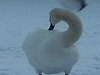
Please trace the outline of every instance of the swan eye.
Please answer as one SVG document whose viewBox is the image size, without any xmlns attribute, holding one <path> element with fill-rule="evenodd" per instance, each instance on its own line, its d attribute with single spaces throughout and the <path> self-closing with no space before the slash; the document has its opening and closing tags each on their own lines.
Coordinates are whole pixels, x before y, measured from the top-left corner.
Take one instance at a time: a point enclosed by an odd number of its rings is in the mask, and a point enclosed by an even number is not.
<svg viewBox="0 0 100 75">
<path fill-rule="evenodd" d="M 51 19 L 48 20 L 51 22 Z"/>
<path fill-rule="evenodd" d="M 49 21 L 51 22 L 51 15 Z"/>
</svg>

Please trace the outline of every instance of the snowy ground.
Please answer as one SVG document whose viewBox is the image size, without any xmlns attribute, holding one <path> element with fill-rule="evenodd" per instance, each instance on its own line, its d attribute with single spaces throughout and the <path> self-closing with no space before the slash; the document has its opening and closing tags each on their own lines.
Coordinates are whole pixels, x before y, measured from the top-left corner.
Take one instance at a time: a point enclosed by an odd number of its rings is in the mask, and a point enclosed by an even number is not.
<svg viewBox="0 0 100 75">
<path fill-rule="evenodd" d="M 30 66 L 24 53 L 22 49 L 21 48 L 22 43 L 28 33 L 37 29 L 38 28 L 43 28 L 47 29 L 49 25 L 49 15 L 48 15 L 50 10 L 55 7 L 60 7 L 60 5 L 58 3 L 44 0 L 0 0 L 0 75 L 37 75 L 34 69 Z M 99 75 L 100 73 L 100 21 L 100 8 L 99 1 L 95 0 L 95 2 L 91 2 L 91 0 L 87 0 L 90 1 L 89 6 L 82 11 L 83 12 L 78 13 L 83 23 L 84 30 L 81 39 L 77 42 L 80 54 L 80 58 L 79 62 L 75 65 L 70 75 Z M 66 28 L 64 27 L 58 26 L 57 28 L 61 30 Z M 59 74 L 62 75 L 63 75 L 63 73 Z"/>
</svg>

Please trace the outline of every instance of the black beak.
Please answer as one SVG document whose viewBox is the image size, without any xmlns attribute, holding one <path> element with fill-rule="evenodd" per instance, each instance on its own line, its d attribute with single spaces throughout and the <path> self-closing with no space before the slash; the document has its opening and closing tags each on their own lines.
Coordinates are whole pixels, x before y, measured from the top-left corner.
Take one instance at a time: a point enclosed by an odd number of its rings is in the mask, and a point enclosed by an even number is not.
<svg viewBox="0 0 100 75">
<path fill-rule="evenodd" d="M 47 30 L 53 30 L 55 26 L 55 24 L 54 26 L 51 22 L 49 29 Z"/>
</svg>

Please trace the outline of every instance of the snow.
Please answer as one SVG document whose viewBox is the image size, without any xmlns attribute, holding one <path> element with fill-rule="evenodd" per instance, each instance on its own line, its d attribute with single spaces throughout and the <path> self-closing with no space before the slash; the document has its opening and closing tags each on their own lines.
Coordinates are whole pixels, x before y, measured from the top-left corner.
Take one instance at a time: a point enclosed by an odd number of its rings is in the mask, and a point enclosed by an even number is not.
<svg viewBox="0 0 100 75">
<path fill-rule="evenodd" d="M 38 28 L 43 28 L 48 29 L 49 25 L 49 12 L 52 8 L 57 7 L 61 7 L 56 1 L 44 0 L 4 0 L 0 0 L 0 75 L 37 75 L 34 69 L 28 62 L 25 54 L 21 47 L 22 43 L 29 32 L 34 31 Z M 70 74 L 71 75 L 99 75 L 100 73 L 100 49 L 99 51 L 100 45 L 100 9 L 99 0 L 95 0 L 93 3 L 91 0 L 87 0 L 88 4 L 88 5 L 85 9 L 78 13 L 82 21 L 84 30 L 83 29 L 83 34 L 79 41 L 77 43 L 80 54 L 80 59 L 76 65 L 73 68 Z M 61 22 L 62 26 L 61 25 L 56 27 L 56 28 L 60 30 L 64 29 L 65 31 L 65 27 L 63 25 L 65 23 Z M 62 75 L 64 74 L 63 72 L 58 75 Z M 45 75 L 44 73 L 43 75 Z"/>
</svg>

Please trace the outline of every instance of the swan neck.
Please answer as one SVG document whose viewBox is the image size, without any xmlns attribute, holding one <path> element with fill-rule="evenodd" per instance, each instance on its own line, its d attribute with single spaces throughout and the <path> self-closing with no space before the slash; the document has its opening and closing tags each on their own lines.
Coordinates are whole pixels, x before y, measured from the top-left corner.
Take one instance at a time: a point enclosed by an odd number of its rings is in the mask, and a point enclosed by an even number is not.
<svg viewBox="0 0 100 75">
<path fill-rule="evenodd" d="M 76 16 L 72 17 L 74 16 L 67 17 L 67 15 L 65 19 L 64 18 L 65 23 L 66 21 L 69 26 L 69 29 L 67 31 L 63 32 L 63 33 L 65 37 L 64 38 L 66 41 L 65 40 L 66 44 L 65 42 L 66 46 L 70 46 L 76 42 L 78 40 L 79 40 L 80 37 L 82 33 L 82 24 L 79 18 Z"/>
</svg>

